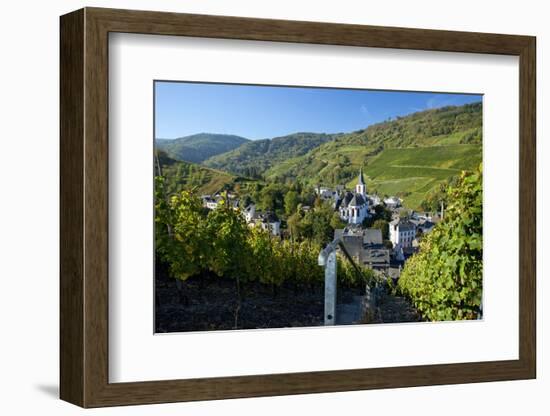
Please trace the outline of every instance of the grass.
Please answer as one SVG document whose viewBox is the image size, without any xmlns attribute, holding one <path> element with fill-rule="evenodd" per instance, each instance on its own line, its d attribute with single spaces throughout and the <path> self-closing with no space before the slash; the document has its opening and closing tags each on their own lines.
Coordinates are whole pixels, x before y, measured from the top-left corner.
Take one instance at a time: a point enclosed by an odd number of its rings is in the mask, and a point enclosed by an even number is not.
<svg viewBox="0 0 550 416">
<path fill-rule="evenodd" d="M 416 147 L 412 148 L 387 149 L 368 161 L 364 167 L 368 190 L 383 195 L 396 195 L 402 198 L 406 207 L 413 209 L 418 209 L 421 203 L 429 193 L 441 183 L 465 170 L 474 170 L 481 161 L 481 145 L 448 145 L 444 146 Z M 347 187 L 352 188 L 355 184 L 356 178 L 347 183 Z"/>
<path fill-rule="evenodd" d="M 434 136 L 429 138 L 424 139 L 423 145 L 428 146 L 442 146 L 455 145 L 459 145 L 461 140 L 469 133 L 474 133 L 479 128 L 473 128 L 458 132 L 447 135 Z"/>
<path fill-rule="evenodd" d="M 310 184 L 323 183 L 329 184 L 333 173 L 338 169 L 345 170 L 349 175 L 346 185 L 350 190 L 356 185 L 358 168 L 363 167 L 369 191 L 384 195 L 395 195 L 401 197 L 408 208 L 418 209 L 425 197 L 441 183 L 458 174 L 463 170 L 473 170 L 480 164 L 482 155 L 481 145 L 459 144 L 440 145 L 424 147 L 388 148 L 373 156 L 373 148 L 368 146 L 354 145 L 337 146 L 334 141 L 306 155 L 290 159 L 274 166 L 267 173 L 270 178 L 286 172 L 292 172 L 295 177 L 305 180 Z M 454 143 L 462 137 L 463 133 L 454 135 L 437 136 L 433 142 Z"/>
<path fill-rule="evenodd" d="M 365 168 L 369 172 L 369 176 L 375 177 L 383 175 L 388 175 L 387 170 L 388 167 L 417 170 L 419 169 L 425 172 L 429 169 L 434 171 L 451 170 L 457 172 L 461 170 L 471 170 L 475 168 L 481 160 L 481 145 L 449 145 L 447 146 L 439 146 L 390 149 L 385 150 L 368 162 Z"/>
</svg>

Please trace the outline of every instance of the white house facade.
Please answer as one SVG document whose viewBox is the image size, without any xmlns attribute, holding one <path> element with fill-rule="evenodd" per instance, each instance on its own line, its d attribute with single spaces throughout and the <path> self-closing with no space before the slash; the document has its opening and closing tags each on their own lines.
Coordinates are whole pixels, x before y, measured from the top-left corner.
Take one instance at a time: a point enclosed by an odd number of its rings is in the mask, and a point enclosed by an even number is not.
<svg viewBox="0 0 550 416">
<path fill-rule="evenodd" d="M 394 247 L 399 246 L 404 248 L 411 247 L 416 237 L 416 225 L 408 220 L 397 219 L 393 221 L 389 224 L 389 234 L 390 240 Z"/>
<path fill-rule="evenodd" d="M 281 232 L 280 228 L 281 222 L 275 214 L 276 213 L 268 212 L 259 215 L 259 224 L 263 230 L 270 232 L 274 236 L 280 236 Z"/>
<path fill-rule="evenodd" d="M 251 204 L 245 208 L 243 214 L 245 219 L 247 223 L 249 223 L 253 222 L 253 220 L 257 218 L 256 208 L 254 204 Z"/>
</svg>

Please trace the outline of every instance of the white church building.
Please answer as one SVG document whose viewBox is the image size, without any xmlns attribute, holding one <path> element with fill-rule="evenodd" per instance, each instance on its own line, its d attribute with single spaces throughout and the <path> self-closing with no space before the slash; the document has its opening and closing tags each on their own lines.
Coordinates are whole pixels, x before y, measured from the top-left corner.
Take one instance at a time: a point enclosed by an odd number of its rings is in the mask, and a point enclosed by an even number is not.
<svg viewBox="0 0 550 416">
<path fill-rule="evenodd" d="M 365 182 L 363 177 L 362 168 L 359 173 L 358 181 L 355 187 L 355 192 L 347 192 L 339 203 L 339 213 L 342 220 L 346 221 L 350 224 L 361 224 L 365 218 L 369 217 L 369 204 Z"/>
</svg>

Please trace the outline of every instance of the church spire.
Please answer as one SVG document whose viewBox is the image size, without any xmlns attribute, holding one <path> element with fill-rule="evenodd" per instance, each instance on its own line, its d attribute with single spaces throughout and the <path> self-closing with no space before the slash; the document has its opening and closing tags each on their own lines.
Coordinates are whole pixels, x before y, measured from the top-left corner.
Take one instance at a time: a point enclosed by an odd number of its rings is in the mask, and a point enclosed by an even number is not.
<svg viewBox="0 0 550 416">
<path fill-rule="evenodd" d="M 356 193 L 363 195 L 361 196 L 366 196 L 366 186 L 363 175 L 362 168 L 360 168 L 359 176 L 358 178 L 358 182 L 355 188 L 356 189 Z"/>
<path fill-rule="evenodd" d="M 358 181 L 358 185 L 363 185 L 365 184 L 363 176 L 362 168 L 360 168 L 359 176 Z"/>
</svg>

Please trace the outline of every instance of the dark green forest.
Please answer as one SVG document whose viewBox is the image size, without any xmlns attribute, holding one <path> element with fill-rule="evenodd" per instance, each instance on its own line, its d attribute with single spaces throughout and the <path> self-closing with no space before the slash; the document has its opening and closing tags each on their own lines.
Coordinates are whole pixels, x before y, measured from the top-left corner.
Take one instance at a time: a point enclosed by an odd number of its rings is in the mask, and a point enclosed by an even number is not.
<svg viewBox="0 0 550 416">
<path fill-rule="evenodd" d="M 204 165 L 236 174 L 259 178 L 270 168 L 290 158 L 303 155 L 322 144 L 332 140 L 337 136 L 333 135 L 311 133 L 296 133 L 290 135 L 268 139 L 251 141 L 229 152 L 218 155 L 204 161 Z"/>
<path fill-rule="evenodd" d="M 155 144 L 157 149 L 164 150 L 166 154 L 175 159 L 189 162 L 200 163 L 213 156 L 230 151 L 249 141 L 249 140 L 239 136 L 232 135 L 205 133 L 202 133 L 175 139 L 157 139 Z"/>
</svg>

